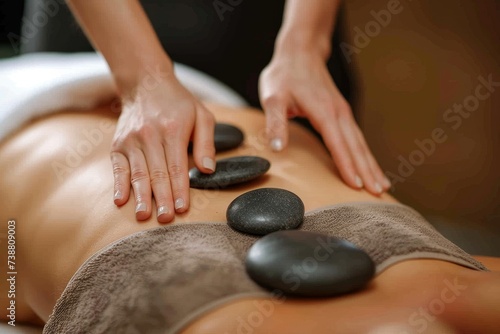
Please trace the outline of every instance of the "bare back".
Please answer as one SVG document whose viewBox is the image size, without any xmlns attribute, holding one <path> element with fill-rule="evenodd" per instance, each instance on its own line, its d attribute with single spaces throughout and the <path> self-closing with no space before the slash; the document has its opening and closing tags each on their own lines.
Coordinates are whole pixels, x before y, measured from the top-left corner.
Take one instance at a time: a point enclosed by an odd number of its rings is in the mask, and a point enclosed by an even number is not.
<svg viewBox="0 0 500 334">
<path fill-rule="evenodd" d="M 23 293 L 19 300 L 19 320 L 32 321 L 38 317 L 46 321 L 55 303 L 71 277 L 87 258 L 110 243 L 135 232 L 160 226 L 155 217 L 139 223 L 135 218 L 133 195 L 127 204 L 119 208 L 113 204 L 113 180 L 109 149 L 118 116 L 109 112 L 109 108 L 104 107 L 91 112 L 64 112 L 35 121 L 0 144 L 0 196 L 4 210 L 0 214 L 1 222 L 16 219 L 19 272 L 18 289 Z M 338 203 L 366 201 L 396 202 L 393 198 L 386 194 L 379 197 L 347 187 L 340 179 L 327 152 L 313 135 L 297 125 L 290 124 L 290 147 L 283 153 L 274 153 L 267 149 L 264 126 L 264 114 L 251 110 L 236 110 L 211 106 L 217 121 L 234 124 L 243 130 L 245 137 L 243 145 L 237 149 L 217 155 L 218 159 L 226 157 L 244 155 L 258 155 L 271 161 L 272 167 L 264 177 L 251 183 L 223 190 L 203 190 L 191 189 L 190 210 L 186 213 L 175 217 L 173 224 L 188 224 L 194 222 L 225 222 L 226 207 L 235 197 L 249 190 L 260 187 L 276 187 L 288 189 L 301 197 L 307 211 Z M 327 301 L 317 302 L 327 311 L 343 309 L 342 303 L 372 302 L 375 314 L 380 293 L 393 293 L 395 283 L 404 275 L 419 276 L 404 263 L 377 277 L 375 285 L 383 290 L 372 296 L 373 290 L 359 294 L 353 300 Z M 458 266 L 437 261 L 422 261 L 421 268 L 445 268 L 448 275 L 455 274 L 454 270 L 465 270 Z M 236 303 L 222 314 L 238 314 L 238 307 L 246 309 L 252 304 Z M 201 326 L 213 324 L 218 315 L 214 313 Z M 293 312 L 295 303 L 289 303 L 283 312 Z M 424 298 L 415 293 L 414 298 Z M 2 225 L 2 234 L 7 226 Z M 394 297 L 386 300 L 392 302 Z"/>
</svg>

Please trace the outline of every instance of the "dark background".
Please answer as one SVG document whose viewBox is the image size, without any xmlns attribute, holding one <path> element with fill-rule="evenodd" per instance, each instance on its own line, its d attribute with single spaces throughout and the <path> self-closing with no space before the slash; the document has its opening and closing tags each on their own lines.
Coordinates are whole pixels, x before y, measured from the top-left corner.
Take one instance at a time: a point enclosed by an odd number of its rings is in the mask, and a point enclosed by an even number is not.
<svg viewBox="0 0 500 334">
<path fill-rule="evenodd" d="M 442 119 L 443 113 L 455 103 L 460 103 L 473 92 L 478 83 L 478 77 L 492 75 L 494 81 L 500 82 L 500 47 L 498 31 L 500 31 L 500 0 L 472 1 L 468 0 L 413 1 L 400 0 L 404 9 L 400 14 L 393 16 L 390 24 L 371 40 L 369 45 L 353 56 L 351 67 L 359 76 L 359 106 L 360 122 L 368 142 L 384 171 L 397 172 L 400 156 L 406 157 L 416 149 L 415 140 L 427 138 L 433 129 L 443 126 L 449 139 L 438 147 L 403 183 L 398 184 L 392 192 L 399 200 L 416 208 L 447 236 L 472 253 L 500 255 L 500 87 L 455 131 L 447 128 Z M 355 27 L 363 29 L 373 18 L 369 12 L 387 8 L 388 0 L 348 0 L 346 4 L 346 42 L 354 46 Z M 19 33 L 23 4 L 18 0 L 0 0 L 0 58 L 16 54 L 6 37 L 9 32 Z"/>
<path fill-rule="evenodd" d="M 10 32 L 15 32 L 13 33 L 19 34 L 23 9 L 23 1 L 15 0 L 0 0 L 0 43 L 10 45 L 6 35 Z"/>
</svg>

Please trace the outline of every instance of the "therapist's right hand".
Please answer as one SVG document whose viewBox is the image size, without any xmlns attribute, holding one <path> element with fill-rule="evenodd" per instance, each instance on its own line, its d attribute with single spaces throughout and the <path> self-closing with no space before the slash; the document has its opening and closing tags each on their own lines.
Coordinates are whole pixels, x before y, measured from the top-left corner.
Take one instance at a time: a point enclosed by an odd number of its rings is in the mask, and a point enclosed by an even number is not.
<svg viewBox="0 0 500 334">
<path fill-rule="evenodd" d="M 185 212 L 189 207 L 189 189 L 187 148 L 191 138 L 193 142 L 193 155 L 195 164 L 203 173 L 213 173 L 215 168 L 214 127 L 215 121 L 213 115 L 172 75 L 164 77 L 154 85 L 139 84 L 122 94 L 122 110 L 118 122 L 112 145 L 111 156 L 114 178 L 114 201 L 119 207 L 128 201 L 132 185 L 135 201 L 136 220 L 147 220 L 152 214 L 152 196 L 154 196 L 157 209 L 155 213 L 159 222 L 164 223 L 170 222 L 177 213 Z"/>
</svg>

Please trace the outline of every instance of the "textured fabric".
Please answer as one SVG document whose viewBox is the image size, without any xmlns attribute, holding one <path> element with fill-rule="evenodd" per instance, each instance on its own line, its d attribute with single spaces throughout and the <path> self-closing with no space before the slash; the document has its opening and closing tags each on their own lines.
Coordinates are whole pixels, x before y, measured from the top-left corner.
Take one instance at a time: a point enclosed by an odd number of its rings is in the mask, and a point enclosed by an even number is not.
<svg viewBox="0 0 500 334">
<path fill-rule="evenodd" d="M 194 223 L 167 226 L 137 233 L 114 243 L 91 257 L 72 278 L 55 307 L 53 313 L 44 329 L 44 333 L 153 333 L 174 333 L 200 313 L 228 301 L 247 296 L 272 296 L 256 284 L 245 274 L 244 261 L 248 248 L 259 238 L 234 231 L 224 223 Z M 348 203 L 308 212 L 300 229 L 318 232 L 348 240 L 366 251 L 375 262 L 379 273 L 390 265 L 403 260 L 422 258 L 440 259 L 480 270 L 487 270 L 484 266 L 438 233 L 414 210 L 404 205 L 372 203 Z"/>
<path fill-rule="evenodd" d="M 93 53 L 64 54 L 48 53 L 39 53 L 21 56 L 0 61 L 0 129 L 0 141 L 29 121 L 35 118 L 69 109 L 78 110 L 87 110 L 117 98 L 116 89 L 110 73 L 105 61 L 99 54 Z M 176 76 L 183 85 L 198 98 L 204 101 L 234 107 L 244 107 L 248 105 L 245 100 L 231 89 L 215 79 L 186 65 L 176 63 L 174 68 Z"/>
<path fill-rule="evenodd" d="M 367 252 L 376 264 L 377 273 L 381 272 L 391 265 L 400 261 L 418 258 L 438 259 L 456 263 L 476 270 L 487 270 L 484 266 L 460 248 L 444 237 L 436 230 L 418 212 L 407 206 L 399 204 L 381 204 L 368 202 L 333 206 L 329 208 L 323 208 L 307 213 L 305 225 L 303 229 L 327 234 L 350 241 Z"/>
</svg>

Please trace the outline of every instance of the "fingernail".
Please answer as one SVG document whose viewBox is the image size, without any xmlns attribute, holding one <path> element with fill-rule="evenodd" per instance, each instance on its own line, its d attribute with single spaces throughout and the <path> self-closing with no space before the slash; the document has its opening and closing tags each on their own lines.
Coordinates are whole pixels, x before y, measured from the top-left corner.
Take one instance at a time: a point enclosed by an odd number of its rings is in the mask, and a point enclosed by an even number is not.
<svg viewBox="0 0 500 334">
<path fill-rule="evenodd" d="M 202 163 L 203 167 L 212 171 L 215 171 L 215 161 L 212 159 L 208 157 L 204 157 L 202 161 Z"/>
<path fill-rule="evenodd" d="M 182 198 L 178 198 L 177 200 L 176 198 L 175 205 L 175 209 L 178 210 L 184 207 L 184 200 Z"/>
<path fill-rule="evenodd" d="M 375 189 L 377 193 L 381 194 L 383 191 L 383 189 L 379 183 L 375 183 Z"/>
<path fill-rule="evenodd" d="M 122 194 L 120 190 L 117 190 L 114 194 L 114 200 L 118 200 L 122 199 Z"/>
<path fill-rule="evenodd" d="M 392 324 L 390 325 L 386 325 L 379 327 L 374 330 L 370 331 L 370 334 L 393 334 L 410 333 L 409 329 L 411 330 L 411 328 L 405 327 L 407 326 L 396 324 Z"/>
<path fill-rule="evenodd" d="M 384 178 L 384 185 L 386 188 L 390 188 L 391 187 L 391 183 L 389 179 L 388 178 Z"/>
<path fill-rule="evenodd" d="M 167 206 L 162 206 L 157 208 L 157 217 L 158 217 L 164 214 L 168 214 L 169 211 Z"/>
<path fill-rule="evenodd" d="M 355 179 L 356 186 L 359 188 L 363 188 L 363 182 L 359 176 L 356 176 Z"/>
<path fill-rule="evenodd" d="M 277 152 L 283 150 L 283 143 L 281 139 L 280 138 L 276 138 L 271 141 L 270 145 L 273 151 Z"/>
<path fill-rule="evenodd" d="M 146 203 L 145 203 L 141 202 L 143 203 L 139 203 L 136 205 L 135 212 L 137 213 L 141 212 L 145 212 L 147 208 Z"/>
</svg>

